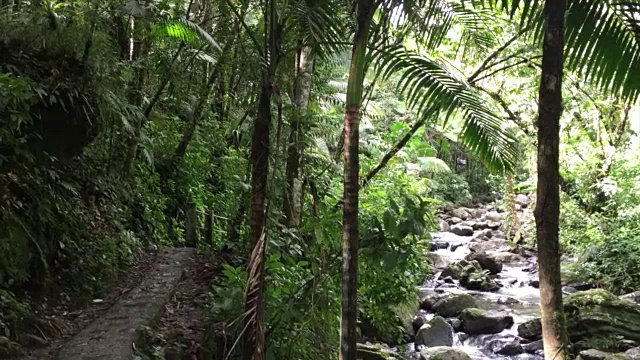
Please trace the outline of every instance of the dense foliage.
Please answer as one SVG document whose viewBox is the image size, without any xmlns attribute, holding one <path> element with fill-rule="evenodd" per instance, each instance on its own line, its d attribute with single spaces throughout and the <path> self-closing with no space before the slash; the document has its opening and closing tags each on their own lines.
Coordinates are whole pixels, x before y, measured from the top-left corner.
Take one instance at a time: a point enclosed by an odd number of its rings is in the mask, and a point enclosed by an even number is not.
<svg viewBox="0 0 640 360">
<path fill-rule="evenodd" d="M 145 250 L 159 246 L 195 246 L 204 253 L 231 253 L 236 261 L 224 265 L 224 280 L 211 291 L 211 317 L 231 340 L 241 336 L 251 250 L 252 172 L 252 139 L 266 80 L 270 94 L 266 200 L 265 290 L 267 359 L 327 359 L 337 357 L 340 322 L 340 291 L 343 127 L 350 59 L 348 44 L 354 28 L 351 8 L 340 1 L 266 1 L 273 6 L 267 10 L 257 1 L 193 1 L 59 2 L 0 2 L 0 269 L 0 332 L 13 339 L 30 324 L 34 307 L 43 303 L 85 302 L 104 294 Z M 369 45 L 360 127 L 360 248 L 359 317 L 375 331 L 362 328 L 361 337 L 389 341 L 405 334 L 402 312 L 416 303 L 415 287 L 429 277 L 429 232 L 436 229 L 434 214 L 441 204 L 496 203 L 507 210 L 515 193 L 530 193 L 535 179 L 535 124 L 540 48 L 529 45 L 538 32 L 513 18 L 479 2 L 442 1 L 440 7 L 409 14 L 434 21 L 415 24 L 412 15 L 400 20 L 381 10 L 374 18 L 374 33 Z M 640 287 L 640 201 L 637 120 L 640 112 L 633 102 L 636 90 L 611 91 L 635 80 L 625 74 L 601 82 L 611 64 L 594 49 L 593 61 L 604 69 L 603 74 L 582 79 L 576 24 L 572 31 L 561 134 L 562 246 L 565 253 L 576 257 L 580 279 L 622 294 Z M 637 70 L 637 60 L 626 50 L 619 65 Z M 242 345 L 228 350 L 239 356 Z M 530 246 L 536 234 L 525 234 Z"/>
</svg>

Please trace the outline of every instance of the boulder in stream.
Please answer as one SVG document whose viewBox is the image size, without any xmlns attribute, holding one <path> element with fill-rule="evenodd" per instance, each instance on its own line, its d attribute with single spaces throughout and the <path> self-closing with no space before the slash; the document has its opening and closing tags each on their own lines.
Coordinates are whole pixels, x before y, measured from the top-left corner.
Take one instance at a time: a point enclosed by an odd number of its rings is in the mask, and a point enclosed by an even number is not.
<svg viewBox="0 0 640 360">
<path fill-rule="evenodd" d="M 453 342 L 454 332 L 453 328 L 445 319 L 440 316 L 436 316 L 426 324 L 421 327 L 416 334 L 415 345 L 418 346 L 434 347 L 441 346 L 452 346 Z"/>
<path fill-rule="evenodd" d="M 383 345 L 369 343 L 365 344 L 357 343 L 357 359 L 364 360 L 397 360 L 401 359 L 397 354 L 392 351 L 387 347 Z"/>
<path fill-rule="evenodd" d="M 500 355 L 511 356 L 518 355 L 524 353 L 523 347 L 518 339 L 513 339 L 511 340 L 505 339 L 503 340 L 495 340 L 491 342 L 490 347 L 493 352 Z"/>
<path fill-rule="evenodd" d="M 450 230 L 450 226 L 446 221 L 442 220 L 440 220 L 439 223 L 439 230 L 442 232 L 448 232 Z"/>
<path fill-rule="evenodd" d="M 514 323 L 513 317 L 500 313 L 491 313 L 484 310 L 473 308 L 463 310 L 459 318 L 462 322 L 462 331 L 470 335 L 481 334 L 494 334 L 499 333 L 508 328 L 512 327 Z"/>
<path fill-rule="evenodd" d="M 598 289 L 592 289 L 571 294 L 565 298 L 564 308 L 567 320 L 567 326 L 569 337 L 573 344 L 574 351 L 596 350 L 610 352 L 626 351 L 640 344 L 640 305 L 631 301 L 620 298 L 604 290 Z M 534 319 L 518 325 L 518 333 L 520 337 L 530 340 L 540 339 L 542 333 L 540 319 Z"/>
<path fill-rule="evenodd" d="M 485 252 L 473 252 L 465 257 L 466 260 L 471 261 L 477 261 L 484 270 L 488 270 L 490 274 L 495 275 L 501 272 L 503 267 L 502 263 L 498 262 L 494 257 L 490 255 Z"/>
<path fill-rule="evenodd" d="M 640 360 L 640 347 L 636 347 L 625 351 L 625 355 L 629 356 L 632 360 Z"/>
<path fill-rule="evenodd" d="M 502 214 L 495 211 L 491 211 L 483 215 L 483 218 L 491 222 L 500 222 L 503 220 L 503 216 Z"/>
<path fill-rule="evenodd" d="M 541 338 L 542 333 L 542 329 L 541 322 L 539 318 L 533 319 L 520 324 L 517 329 L 518 335 L 522 338 L 533 341 Z"/>
<path fill-rule="evenodd" d="M 541 339 L 539 340 L 533 341 L 523 345 L 523 348 L 525 352 L 529 353 L 534 354 L 544 349 L 544 345 L 542 340 Z"/>
<path fill-rule="evenodd" d="M 491 251 L 491 256 L 497 261 L 504 264 L 512 264 L 523 265 L 527 263 L 527 260 L 521 255 L 507 251 Z"/>
<path fill-rule="evenodd" d="M 433 347 L 431 348 L 425 348 L 420 351 L 420 360 L 472 360 L 470 356 L 463 351 L 455 348 L 449 347 Z"/>
<path fill-rule="evenodd" d="M 522 194 L 518 194 L 514 199 L 515 203 L 523 207 L 523 208 L 527 207 L 530 203 L 531 201 L 527 195 Z"/>
<path fill-rule="evenodd" d="M 414 333 L 417 333 L 420 328 L 427 323 L 427 321 L 426 317 L 422 315 L 417 315 L 412 322 L 412 327 L 414 331 Z"/>
<path fill-rule="evenodd" d="M 433 305 L 432 310 L 437 314 L 446 318 L 454 317 L 459 315 L 464 310 L 468 308 L 473 308 L 476 306 L 476 302 L 472 295 L 466 294 L 451 294 L 440 299 Z"/>
<path fill-rule="evenodd" d="M 609 356 L 613 354 L 595 349 L 588 349 L 590 350 L 586 350 L 580 351 L 578 356 L 575 360 L 603 360 L 607 358 Z"/>
<path fill-rule="evenodd" d="M 486 271 L 477 268 L 480 266 L 468 265 L 470 266 L 465 267 L 460 278 L 460 284 L 469 290 L 486 291 L 490 292 L 499 290 L 500 286 L 494 281 L 490 278 Z M 471 263 L 477 263 L 475 260 Z"/>
<path fill-rule="evenodd" d="M 451 216 L 459 218 L 463 220 L 467 220 L 471 218 L 472 217 L 468 210 L 464 208 L 458 208 L 451 211 Z"/>
<path fill-rule="evenodd" d="M 459 236 L 472 236 L 474 232 L 473 228 L 469 226 L 463 225 L 458 224 L 451 227 L 450 232 Z"/>
<path fill-rule="evenodd" d="M 577 292 L 566 297 L 564 307 L 567 319 L 567 325 L 569 336 L 574 345 L 576 351 L 591 349 L 614 352 L 625 351 L 634 346 L 640 345 L 640 305 L 631 301 L 619 298 L 605 290 L 595 289 L 582 292 Z"/>
<path fill-rule="evenodd" d="M 636 303 L 640 303 L 640 291 L 636 291 L 636 292 L 631 293 L 621 296 L 621 299 L 631 301 Z"/>
<path fill-rule="evenodd" d="M 431 252 L 427 255 L 427 257 L 429 262 L 433 267 L 437 269 L 441 269 L 445 268 L 450 265 L 451 261 L 447 258 L 441 255 Z"/>
<path fill-rule="evenodd" d="M 488 241 L 471 242 L 469 245 L 469 249 L 474 252 L 502 251 L 507 252 L 510 250 L 510 244 L 508 241 L 501 239 L 495 239 L 495 238 Z"/>
</svg>

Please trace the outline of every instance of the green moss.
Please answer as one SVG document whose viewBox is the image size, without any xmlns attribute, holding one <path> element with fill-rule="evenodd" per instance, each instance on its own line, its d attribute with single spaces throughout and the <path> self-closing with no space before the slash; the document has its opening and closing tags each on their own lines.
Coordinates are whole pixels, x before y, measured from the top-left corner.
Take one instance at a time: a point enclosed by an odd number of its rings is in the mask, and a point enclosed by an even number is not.
<svg viewBox="0 0 640 360">
<path fill-rule="evenodd" d="M 624 354 L 613 354 L 608 356 L 603 360 L 630 360 L 632 359 L 628 356 Z"/>
<path fill-rule="evenodd" d="M 468 314 L 474 317 L 479 317 L 484 315 L 485 313 L 485 311 L 477 308 L 469 308 L 465 310 Z"/>
</svg>

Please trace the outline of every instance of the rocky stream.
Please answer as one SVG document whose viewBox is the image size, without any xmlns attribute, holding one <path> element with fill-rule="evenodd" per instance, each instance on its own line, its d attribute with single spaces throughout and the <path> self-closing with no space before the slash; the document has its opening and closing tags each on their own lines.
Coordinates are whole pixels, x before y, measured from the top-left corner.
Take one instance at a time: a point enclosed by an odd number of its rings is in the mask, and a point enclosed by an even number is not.
<svg viewBox="0 0 640 360">
<path fill-rule="evenodd" d="M 360 357 L 365 360 L 395 359 L 400 355 L 405 358 L 425 360 L 517 359 L 522 360 L 544 359 L 541 335 L 537 265 L 537 256 L 534 250 L 514 244 L 512 237 L 505 234 L 506 214 L 492 205 L 473 208 L 448 208 L 439 215 L 440 230 L 432 234 L 431 250 L 428 256 L 433 269 L 433 278 L 418 289 L 420 305 L 408 330 L 410 342 L 407 350 L 388 351 L 386 347 L 368 344 L 360 344 Z M 618 297 L 583 282 L 563 285 L 570 338 L 573 344 L 571 350 L 580 360 L 629 359 L 640 359 L 640 292 Z M 531 201 L 526 195 L 517 195 L 516 200 L 517 217 L 523 222 L 522 232 L 532 232 L 526 224 L 533 224 L 532 217 Z"/>
</svg>

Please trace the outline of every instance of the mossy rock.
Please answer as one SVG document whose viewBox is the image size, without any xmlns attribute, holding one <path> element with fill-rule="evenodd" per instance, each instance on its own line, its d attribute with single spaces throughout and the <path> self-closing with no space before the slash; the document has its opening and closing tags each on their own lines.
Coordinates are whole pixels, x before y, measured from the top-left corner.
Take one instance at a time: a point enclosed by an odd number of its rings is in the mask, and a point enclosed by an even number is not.
<svg viewBox="0 0 640 360">
<path fill-rule="evenodd" d="M 627 300 L 622 299 L 604 290 L 594 289 L 589 291 L 579 292 L 568 296 L 565 300 L 565 310 L 567 321 L 567 326 L 570 338 L 574 345 L 575 352 L 589 349 L 596 349 L 611 352 L 624 351 L 635 343 L 640 343 L 640 305 Z"/>
<path fill-rule="evenodd" d="M 433 311 L 437 314 L 446 318 L 454 317 L 459 315 L 464 309 L 476 307 L 476 302 L 474 297 L 468 294 L 453 294 L 440 299 L 433 305 Z"/>
<path fill-rule="evenodd" d="M 390 350 L 387 346 L 379 344 L 362 344 L 358 343 L 357 346 L 357 359 L 362 360 L 400 360 L 401 358 L 396 354 Z"/>
<path fill-rule="evenodd" d="M 420 353 L 420 359 L 423 360 L 471 360 L 471 357 L 462 350 L 449 347 L 442 347 L 434 347 L 422 349 Z"/>
<path fill-rule="evenodd" d="M 632 360 L 632 358 L 624 354 L 613 354 L 608 356 L 603 360 Z"/>
</svg>

